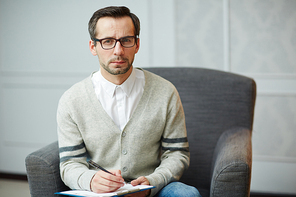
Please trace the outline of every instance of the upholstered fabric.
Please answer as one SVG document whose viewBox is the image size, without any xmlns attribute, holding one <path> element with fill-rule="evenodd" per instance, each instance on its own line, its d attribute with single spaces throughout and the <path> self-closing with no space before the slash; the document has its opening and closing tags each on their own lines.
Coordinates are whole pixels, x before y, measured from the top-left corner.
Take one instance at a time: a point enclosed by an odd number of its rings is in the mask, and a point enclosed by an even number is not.
<svg viewBox="0 0 296 197">
<path fill-rule="evenodd" d="M 203 197 L 210 196 L 228 197 L 229 196 L 249 196 L 252 161 L 252 152 L 251 137 L 254 113 L 254 109 L 256 94 L 256 86 L 254 80 L 240 75 L 214 70 L 198 68 L 144 68 L 167 79 L 173 83 L 179 92 L 184 108 L 191 156 L 190 167 L 184 174 L 181 181 L 197 188 Z M 59 168 L 58 147 L 56 142 L 29 155 L 26 159 L 26 163 L 29 183 L 32 197 L 36 196 L 57 196 L 52 193 L 67 189 L 60 179 Z"/>
<path fill-rule="evenodd" d="M 60 161 L 59 159 L 59 155 L 58 142 L 53 143 L 48 145 L 47 146 L 32 153 L 26 157 L 26 165 L 27 175 L 29 183 L 31 196 L 34 197 L 53 197 L 55 192 L 69 190 L 68 186 L 65 186 L 61 179 L 60 175 L 59 166 Z"/>
</svg>

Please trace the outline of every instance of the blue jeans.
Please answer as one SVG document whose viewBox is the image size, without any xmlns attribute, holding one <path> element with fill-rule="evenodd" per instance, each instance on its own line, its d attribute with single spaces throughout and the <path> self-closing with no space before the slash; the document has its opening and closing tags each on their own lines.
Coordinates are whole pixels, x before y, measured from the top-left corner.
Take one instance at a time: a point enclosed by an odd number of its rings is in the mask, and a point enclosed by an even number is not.
<svg viewBox="0 0 296 197">
<path fill-rule="evenodd" d="M 166 186 L 155 195 L 155 197 L 201 197 L 200 193 L 199 192 L 195 187 L 184 184 L 180 182 L 172 182 Z"/>
</svg>

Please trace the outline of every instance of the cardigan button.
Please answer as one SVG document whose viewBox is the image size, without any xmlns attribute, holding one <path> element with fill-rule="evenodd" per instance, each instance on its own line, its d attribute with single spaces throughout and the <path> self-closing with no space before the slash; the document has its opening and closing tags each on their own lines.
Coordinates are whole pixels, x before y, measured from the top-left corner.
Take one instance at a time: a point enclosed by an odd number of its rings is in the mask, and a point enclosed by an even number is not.
<svg viewBox="0 0 296 197">
<path fill-rule="evenodd" d="M 127 167 L 123 167 L 123 172 L 125 172 L 129 169 Z"/>
<path fill-rule="evenodd" d="M 125 137 L 126 136 L 126 132 L 123 132 L 122 135 L 122 137 Z"/>
<path fill-rule="evenodd" d="M 123 155 L 126 155 L 127 154 L 127 150 L 124 149 L 122 152 Z"/>
</svg>

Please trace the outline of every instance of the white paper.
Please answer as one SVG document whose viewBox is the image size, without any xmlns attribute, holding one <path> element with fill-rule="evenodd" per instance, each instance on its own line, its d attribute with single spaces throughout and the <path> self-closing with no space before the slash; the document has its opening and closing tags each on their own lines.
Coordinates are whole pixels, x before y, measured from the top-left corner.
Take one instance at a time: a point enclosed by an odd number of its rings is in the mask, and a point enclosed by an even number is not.
<svg viewBox="0 0 296 197">
<path fill-rule="evenodd" d="M 90 191 L 80 190 L 72 190 L 56 193 L 59 194 L 60 194 L 72 196 L 77 196 L 94 197 L 105 197 L 123 195 L 125 194 L 137 192 L 143 190 L 150 189 L 154 188 L 154 186 L 146 185 L 141 185 L 133 186 L 130 184 L 125 184 L 125 185 L 117 190 L 117 191 L 109 193 L 95 193 Z"/>
</svg>

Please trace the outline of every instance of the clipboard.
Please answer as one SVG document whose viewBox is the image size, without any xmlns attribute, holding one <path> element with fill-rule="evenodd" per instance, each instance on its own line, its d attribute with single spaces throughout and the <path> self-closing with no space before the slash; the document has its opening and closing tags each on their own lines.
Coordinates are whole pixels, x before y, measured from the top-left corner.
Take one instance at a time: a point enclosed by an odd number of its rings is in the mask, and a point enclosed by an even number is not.
<svg viewBox="0 0 296 197">
<path fill-rule="evenodd" d="M 108 193 L 95 193 L 90 191 L 80 190 L 72 190 L 60 192 L 54 193 L 56 194 L 69 196 L 84 197 L 104 197 L 119 196 L 123 196 L 127 194 L 130 194 L 146 190 L 155 188 L 155 186 L 147 185 L 141 185 L 133 186 L 130 184 L 125 184 L 125 185 L 114 192 Z"/>
</svg>

